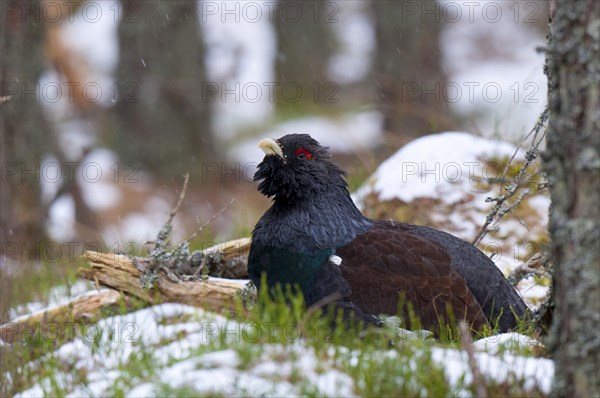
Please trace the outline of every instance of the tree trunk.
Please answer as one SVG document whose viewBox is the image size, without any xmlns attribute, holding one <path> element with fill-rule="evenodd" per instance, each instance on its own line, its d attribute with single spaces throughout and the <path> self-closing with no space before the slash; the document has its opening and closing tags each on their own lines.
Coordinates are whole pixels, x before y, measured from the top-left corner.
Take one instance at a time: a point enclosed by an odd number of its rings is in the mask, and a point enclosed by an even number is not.
<svg viewBox="0 0 600 398">
<path fill-rule="evenodd" d="M 328 63 L 330 56 L 335 50 L 336 45 L 330 25 L 335 16 L 338 3 L 321 0 L 313 1 L 302 1 L 280 0 L 278 4 L 274 22 L 277 38 L 277 50 L 275 70 L 277 86 L 275 88 L 277 109 L 285 113 L 298 113 L 299 109 L 306 111 L 317 111 L 329 100 L 320 98 L 336 91 L 335 83 L 328 81 L 327 72 Z"/>
<path fill-rule="evenodd" d="M 47 210 L 42 203 L 40 183 L 40 161 L 47 150 L 44 146 L 45 138 L 50 132 L 42 111 L 38 80 L 44 69 L 43 51 L 44 39 L 44 26 L 36 13 L 41 7 L 38 1 L 2 2 L 2 20 L 0 24 L 0 77 L 2 84 L 0 90 L 0 166 L 1 173 L 0 184 L 0 256 L 16 254 L 16 261 L 21 261 L 21 254 L 26 253 L 32 257 L 37 257 L 42 244 L 47 240 L 45 225 L 47 218 Z M 10 282 L 8 267 L 0 266 L 0 319 L 5 319 L 8 311 L 8 298 L 13 287 Z"/>
<path fill-rule="evenodd" d="M 552 240 L 553 261 L 555 265 L 554 285 L 555 312 L 549 339 L 549 347 L 556 362 L 554 396 L 583 397 L 600 396 L 600 378 L 598 362 L 600 357 L 600 341 L 598 337 L 600 310 L 600 253 L 598 249 L 600 238 L 600 152 L 599 92 L 600 74 L 600 1 L 557 1 L 551 12 L 550 36 L 546 72 L 548 76 L 550 120 L 545 158 L 552 202 L 549 230 Z"/>
<path fill-rule="evenodd" d="M 118 101 L 114 110 L 115 122 L 114 146 L 125 161 L 139 162 L 143 167 L 163 177 L 177 176 L 187 172 L 193 174 L 201 170 L 200 163 L 214 159 L 215 148 L 211 128 L 211 116 L 209 104 L 202 95 L 206 78 L 204 60 L 204 50 L 197 14 L 197 3 L 192 1 L 124 1 L 123 6 L 123 18 L 119 27 L 120 60 L 117 83 Z"/>
<path fill-rule="evenodd" d="M 448 79 L 442 69 L 442 56 L 439 40 L 443 25 L 439 12 L 426 13 L 425 10 L 435 10 L 437 6 L 435 0 L 417 2 L 379 1 L 371 2 L 375 22 L 377 46 L 374 69 L 377 90 L 376 94 L 379 106 L 384 116 L 384 130 L 394 139 L 396 134 L 420 135 L 453 127 L 449 114 L 448 102 L 441 95 Z"/>
<path fill-rule="evenodd" d="M 45 229 L 46 213 L 41 203 L 40 188 L 40 163 L 45 151 L 44 144 L 45 138 L 50 132 L 42 111 L 38 80 L 44 69 L 43 49 L 44 41 L 44 26 L 37 13 L 40 8 L 39 1 L 21 2 L 14 1 L 3 5 L 0 40 L 1 74 L 2 85 L 0 95 L 3 99 L 0 109 L 1 162 L 2 166 L 0 220 L 2 242 L 28 243 L 28 247 L 46 240 Z"/>
</svg>

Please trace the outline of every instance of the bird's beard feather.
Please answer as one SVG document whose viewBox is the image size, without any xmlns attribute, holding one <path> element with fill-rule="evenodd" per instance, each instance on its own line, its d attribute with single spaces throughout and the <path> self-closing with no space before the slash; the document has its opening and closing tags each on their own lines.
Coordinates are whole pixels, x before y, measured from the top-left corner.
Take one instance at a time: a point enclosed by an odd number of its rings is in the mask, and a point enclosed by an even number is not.
<svg viewBox="0 0 600 398">
<path fill-rule="evenodd" d="M 352 241 L 358 234 L 365 232 L 373 226 L 372 221 L 362 215 L 352 201 L 345 187 L 336 186 L 314 196 L 298 200 L 282 202 L 275 199 L 272 207 L 264 214 L 257 224 L 253 234 L 253 241 L 275 247 L 284 247 L 301 252 L 314 252 L 326 249 L 334 249 L 345 245 Z"/>
<path fill-rule="evenodd" d="M 323 192 L 329 191 L 333 187 L 339 187 L 347 191 L 347 184 L 344 178 L 348 174 L 336 164 L 329 161 L 322 161 L 318 166 L 299 163 L 290 168 L 283 159 L 276 156 L 266 156 L 257 167 L 253 180 L 259 182 L 258 191 L 268 197 L 273 197 L 275 201 L 281 204 L 290 204 L 297 200 L 302 201 L 308 198 L 319 196 Z"/>
</svg>

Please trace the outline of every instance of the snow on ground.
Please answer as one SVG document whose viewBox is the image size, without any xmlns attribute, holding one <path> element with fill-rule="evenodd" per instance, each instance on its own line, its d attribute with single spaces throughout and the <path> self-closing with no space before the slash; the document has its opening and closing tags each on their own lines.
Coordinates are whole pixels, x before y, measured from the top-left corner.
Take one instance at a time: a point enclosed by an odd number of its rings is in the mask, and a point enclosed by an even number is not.
<svg viewBox="0 0 600 398">
<path fill-rule="evenodd" d="M 516 152 L 515 160 L 523 161 L 524 151 L 509 143 L 475 136 L 464 132 L 446 132 L 423 137 L 410 142 L 382 163 L 353 196 L 358 206 L 364 208 L 370 195 L 375 195 L 380 202 L 395 200 L 410 204 L 427 198 L 436 202 L 428 208 L 428 215 L 438 227 L 471 242 L 483 224 L 494 203 L 486 202 L 486 198 L 497 195 L 495 191 L 484 192 L 480 181 L 499 176 L 492 166 L 494 161 L 511 158 Z M 542 194 L 531 195 L 528 204 L 535 213 L 528 216 L 526 226 L 514 219 L 505 219 L 500 222 L 498 231 L 487 236 L 482 242 L 482 246 L 488 254 L 497 252 L 493 259 L 505 275 L 522 263 L 522 257 L 532 250 L 541 250 L 533 243 L 546 235 L 549 198 Z M 535 284 L 533 278 L 529 278 L 518 284 L 518 289 L 527 303 L 532 306 L 539 305 L 549 288 Z"/>
<path fill-rule="evenodd" d="M 464 198 L 465 190 L 470 191 L 472 182 L 478 178 L 486 177 L 484 168 L 486 159 L 509 157 L 515 153 L 516 147 L 510 144 L 478 137 L 464 132 L 446 132 L 419 138 L 407 144 L 380 165 L 375 172 L 357 192 L 354 196 L 359 199 L 370 192 L 376 192 L 382 201 L 397 198 L 405 202 L 424 197 L 439 198 L 450 206 Z M 479 208 L 486 208 L 485 196 L 480 196 L 472 203 Z"/>
<path fill-rule="evenodd" d="M 249 341 L 251 334 L 243 334 L 248 325 L 232 321 L 190 306 L 175 304 L 161 304 L 124 315 L 110 317 L 88 327 L 81 336 L 59 348 L 53 355 L 54 360 L 64 364 L 65 374 L 60 370 L 53 380 L 45 379 L 17 395 L 21 397 L 35 397 L 49 394 L 52 384 L 71 387 L 69 396 L 106 396 L 117 385 L 124 390 L 127 396 L 159 396 L 161 387 L 193 389 L 196 394 L 294 396 L 311 391 L 321 396 L 356 396 L 356 380 L 335 366 L 334 358 L 336 349 L 347 353 L 347 348 L 330 346 L 325 352 L 315 352 L 315 348 L 298 339 L 286 345 L 270 343 L 248 348 L 253 350 L 249 361 L 233 348 L 225 348 L 193 355 L 193 350 L 197 350 L 218 338 L 220 330 L 228 330 L 226 337 L 231 343 L 245 339 Z M 547 359 L 520 356 L 511 351 L 537 344 L 536 340 L 514 333 L 487 337 L 475 343 L 477 361 L 484 378 L 498 382 L 524 383 L 526 389 L 537 387 L 544 393 L 549 394 L 554 372 L 553 362 Z M 431 346 L 431 358 L 444 369 L 447 381 L 452 386 L 459 386 L 472 380 L 465 352 L 454 349 Z M 150 362 L 157 369 L 154 383 L 144 380 L 138 382 L 123 374 L 132 355 L 151 355 Z M 378 357 L 396 357 L 397 351 L 371 353 Z M 84 380 L 75 381 L 73 374 L 86 375 Z M 349 366 L 357 366 L 357 362 L 350 360 Z M 470 396 L 467 390 L 460 395 Z M 99 339 L 98 344 L 91 344 L 95 339 Z M 348 357 L 354 357 L 357 353 L 352 352 Z M 45 361 L 50 357 L 35 360 Z"/>
<path fill-rule="evenodd" d="M 199 319 L 203 318 L 212 323 L 219 319 L 216 315 L 207 316 L 205 312 L 196 308 L 178 304 L 162 304 L 123 315 L 108 317 L 86 327 L 81 336 L 62 346 L 53 354 L 56 358 L 72 364 L 77 368 L 89 371 L 86 385 L 81 386 L 80 390 L 74 392 L 72 396 L 103 396 L 102 392 L 111 387 L 113 381 L 119 375 L 118 367 L 126 363 L 132 353 L 139 353 L 142 345 L 157 345 L 164 339 L 172 339 L 179 333 L 186 333 L 186 338 L 163 346 L 154 351 L 156 361 L 163 364 L 172 359 L 185 357 L 192 348 L 208 343 L 208 337 Z M 22 396 L 34 397 L 47 395 L 50 387 L 50 381 L 46 379 L 41 383 L 23 392 Z M 189 316 L 190 321 L 173 324 L 162 324 L 165 319 L 184 316 Z M 61 374 L 56 381 L 59 385 L 70 383 L 69 374 Z M 99 339 L 96 349 L 93 343 L 95 339 Z M 36 361 L 43 361 L 50 358 L 42 358 Z"/>
<path fill-rule="evenodd" d="M 298 382 L 293 383 L 289 381 L 294 378 L 294 373 L 299 374 L 302 379 L 310 382 L 322 396 L 354 396 L 352 377 L 335 369 L 327 369 L 317 374 L 316 370 L 319 365 L 317 356 L 313 349 L 300 343 L 292 346 L 272 345 L 263 347 L 264 351 L 259 358 L 254 358 L 256 364 L 248 369 L 240 369 L 241 361 L 238 353 L 231 349 L 212 352 L 182 361 L 162 370 L 157 380 L 170 380 L 170 385 L 177 388 L 190 387 L 198 394 L 222 394 L 230 396 L 248 395 L 255 396 L 295 396 L 299 394 Z M 128 396 L 136 396 L 142 392 L 154 397 L 157 393 L 151 383 L 144 383 L 129 392 Z M 275 361 L 276 356 L 284 356 L 293 360 Z"/>
<path fill-rule="evenodd" d="M 497 382 L 518 383 L 526 390 L 530 390 L 537 386 L 544 394 L 550 394 L 554 373 L 554 364 L 552 360 L 543 358 L 524 357 L 508 353 L 501 355 L 495 355 L 485 352 L 476 352 L 476 360 L 483 377 L 488 380 Z M 468 366 L 467 356 L 465 352 L 452 349 L 446 349 L 436 347 L 432 348 L 432 359 L 446 369 L 446 378 L 451 385 L 457 383 L 464 377 L 464 382 L 468 384 L 472 381 L 472 375 Z"/>
<path fill-rule="evenodd" d="M 40 311 L 47 310 L 51 308 L 65 304 L 80 295 L 88 294 L 93 285 L 91 282 L 80 280 L 70 286 L 61 285 L 55 287 L 50 290 L 47 296 L 47 302 L 32 302 L 9 309 L 9 318 L 14 321 L 18 319 L 18 317 Z"/>
</svg>

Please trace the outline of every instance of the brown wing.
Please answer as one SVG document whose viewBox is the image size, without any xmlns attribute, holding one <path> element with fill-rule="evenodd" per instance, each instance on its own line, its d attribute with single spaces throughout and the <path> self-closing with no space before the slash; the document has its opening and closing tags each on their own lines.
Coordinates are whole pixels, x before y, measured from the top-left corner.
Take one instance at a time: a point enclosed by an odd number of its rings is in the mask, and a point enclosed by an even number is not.
<svg viewBox="0 0 600 398">
<path fill-rule="evenodd" d="M 419 319 L 423 327 L 433 330 L 437 330 L 441 322 L 447 323 L 453 319 L 458 320 L 465 319 L 476 331 L 488 324 L 479 304 L 467 286 L 465 281 L 450 265 L 450 258 L 443 248 L 430 241 L 411 234 L 394 224 L 386 222 L 376 222 L 375 227 L 368 232 L 360 235 L 349 244 L 336 250 L 336 254 L 342 258 L 341 269 L 343 277 L 347 280 L 353 290 L 350 300 L 366 312 L 374 314 L 398 314 L 398 305 L 403 298 L 405 304 L 410 303 L 415 314 Z M 401 309 L 407 316 L 407 306 Z"/>
</svg>

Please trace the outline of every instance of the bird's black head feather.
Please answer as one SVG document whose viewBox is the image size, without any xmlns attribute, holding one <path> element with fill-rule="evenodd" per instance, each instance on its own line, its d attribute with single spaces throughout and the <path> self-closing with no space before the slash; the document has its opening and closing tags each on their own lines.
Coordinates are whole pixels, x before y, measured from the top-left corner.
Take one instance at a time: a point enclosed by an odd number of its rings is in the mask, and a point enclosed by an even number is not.
<svg viewBox="0 0 600 398">
<path fill-rule="evenodd" d="M 292 202 L 312 197 L 335 186 L 345 188 L 347 185 L 344 178 L 346 174 L 338 165 L 333 162 L 327 148 L 320 145 L 317 141 L 307 134 L 288 134 L 274 141 L 280 148 L 282 156 L 275 154 L 267 154 L 258 166 L 253 181 L 260 181 L 258 189 L 264 196 L 275 197 L 276 201 Z"/>
</svg>

